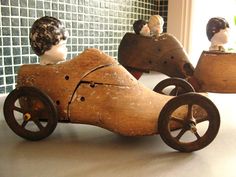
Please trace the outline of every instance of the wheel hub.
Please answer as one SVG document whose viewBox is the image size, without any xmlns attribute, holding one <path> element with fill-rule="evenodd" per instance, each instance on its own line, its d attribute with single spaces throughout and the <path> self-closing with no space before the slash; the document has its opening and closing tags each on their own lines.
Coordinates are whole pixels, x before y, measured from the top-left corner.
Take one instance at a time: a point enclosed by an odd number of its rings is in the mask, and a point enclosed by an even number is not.
<svg viewBox="0 0 236 177">
<path fill-rule="evenodd" d="M 197 128 L 195 123 L 191 123 L 189 124 L 190 130 L 192 133 L 196 133 L 197 132 Z"/>
<path fill-rule="evenodd" d="M 25 113 L 23 117 L 25 121 L 29 121 L 31 118 L 31 114 L 29 113 Z"/>
</svg>

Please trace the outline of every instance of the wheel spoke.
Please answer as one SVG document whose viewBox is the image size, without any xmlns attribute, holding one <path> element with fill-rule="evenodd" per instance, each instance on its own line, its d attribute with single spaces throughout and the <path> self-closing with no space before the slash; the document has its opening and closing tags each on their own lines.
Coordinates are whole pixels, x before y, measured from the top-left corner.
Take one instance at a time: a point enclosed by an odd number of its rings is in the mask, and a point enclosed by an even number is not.
<svg viewBox="0 0 236 177">
<path fill-rule="evenodd" d="M 28 122 L 29 121 L 24 120 L 21 125 L 23 128 L 25 127 Z"/>
<path fill-rule="evenodd" d="M 33 120 L 36 125 L 37 125 L 40 130 L 40 131 L 44 129 L 44 128 L 41 123 L 38 119 L 35 119 Z"/>
<path fill-rule="evenodd" d="M 184 124 L 184 120 L 180 118 L 173 116 L 171 116 L 170 119 L 171 120 L 179 123 Z"/>
<path fill-rule="evenodd" d="M 192 112 L 193 104 L 189 104 L 188 106 L 187 119 L 192 119 L 193 115 L 193 110 Z"/>
<path fill-rule="evenodd" d="M 24 109 L 16 106 L 14 106 L 13 109 L 14 110 L 18 112 L 24 113 Z"/>
<path fill-rule="evenodd" d="M 201 137 L 198 133 L 197 131 L 195 132 L 194 133 L 198 140 L 202 138 Z"/>
<path fill-rule="evenodd" d="M 174 95 L 175 96 L 177 96 L 179 92 L 180 88 L 181 87 L 176 86 L 174 90 L 175 90 Z"/>
<path fill-rule="evenodd" d="M 175 88 L 171 90 L 169 94 L 172 96 L 177 96 L 178 92 L 178 87 L 175 85 L 174 84 Z"/>
<path fill-rule="evenodd" d="M 187 130 L 186 128 L 183 128 L 175 138 L 179 140 L 180 140 L 180 138 L 184 135 Z"/>
<path fill-rule="evenodd" d="M 211 119 L 207 116 L 205 117 L 199 117 L 195 118 L 197 124 L 205 121 L 209 121 Z"/>
</svg>

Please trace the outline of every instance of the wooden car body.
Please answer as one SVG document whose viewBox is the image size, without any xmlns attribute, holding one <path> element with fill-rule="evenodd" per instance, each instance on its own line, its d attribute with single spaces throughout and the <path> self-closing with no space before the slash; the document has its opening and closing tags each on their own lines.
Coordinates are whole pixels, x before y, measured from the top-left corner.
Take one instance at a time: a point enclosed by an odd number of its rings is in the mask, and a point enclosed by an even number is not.
<svg viewBox="0 0 236 177">
<path fill-rule="evenodd" d="M 171 34 L 165 33 L 157 37 L 147 37 L 131 33 L 126 33 L 122 39 L 119 46 L 118 55 L 118 61 L 127 69 L 132 72 L 137 71 L 149 72 L 150 71 L 155 71 L 163 73 L 170 77 L 174 76 L 176 77 L 185 78 L 193 75 L 194 69 L 192 65 L 189 61 L 188 56 L 182 46 L 180 42 Z"/>
<path fill-rule="evenodd" d="M 211 92 L 226 93 L 236 93 L 236 53 L 219 52 L 215 51 L 203 51 L 197 64 L 194 73 L 194 79 L 197 81 L 198 85 L 198 90 L 201 91 Z"/>
<path fill-rule="evenodd" d="M 96 125 L 113 131 L 121 134 L 133 136 L 136 135 L 148 135 L 157 133 L 157 119 L 162 108 L 171 97 L 160 95 L 150 90 L 141 84 L 128 72 L 112 58 L 95 49 L 88 49 L 80 55 L 71 60 L 55 65 L 23 65 L 20 69 L 18 74 L 17 87 L 26 86 L 30 86 L 37 87 L 51 97 L 57 107 L 59 114 L 59 120 L 64 121 Z"/>
</svg>

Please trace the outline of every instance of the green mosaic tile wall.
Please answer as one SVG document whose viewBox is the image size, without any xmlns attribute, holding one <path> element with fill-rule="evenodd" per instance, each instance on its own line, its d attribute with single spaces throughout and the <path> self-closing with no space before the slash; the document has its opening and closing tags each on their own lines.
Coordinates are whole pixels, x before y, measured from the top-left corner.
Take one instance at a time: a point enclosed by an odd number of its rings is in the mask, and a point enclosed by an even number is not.
<svg viewBox="0 0 236 177">
<path fill-rule="evenodd" d="M 30 28 L 34 21 L 38 18 L 46 15 L 55 17 L 63 21 L 70 34 L 67 44 L 69 53 L 67 58 L 69 59 L 76 55 L 80 54 L 84 50 L 91 47 L 100 49 L 112 57 L 117 58 L 118 47 L 121 39 L 126 32 L 132 31 L 132 25 L 135 20 L 140 19 L 148 20 L 151 14 L 159 14 L 163 16 L 165 21 L 167 23 L 168 0 L 83 0 L 1 0 L 0 17 L 0 93 L 8 93 L 14 88 L 18 69 L 22 64 L 33 63 L 39 63 L 38 58 L 30 48 L 28 36 Z M 164 31 L 166 31 L 166 24 L 165 22 Z"/>
</svg>

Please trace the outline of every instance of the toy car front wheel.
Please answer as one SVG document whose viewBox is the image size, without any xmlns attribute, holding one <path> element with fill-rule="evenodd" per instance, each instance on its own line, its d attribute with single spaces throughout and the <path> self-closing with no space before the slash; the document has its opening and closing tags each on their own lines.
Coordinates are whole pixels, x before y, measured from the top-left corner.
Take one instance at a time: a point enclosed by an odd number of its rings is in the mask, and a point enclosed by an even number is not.
<svg viewBox="0 0 236 177">
<path fill-rule="evenodd" d="M 184 152 L 190 152 L 202 149 L 208 145 L 213 141 L 217 134 L 220 126 L 220 116 L 218 110 L 211 100 L 199 94 L 193 93 L 188 93 L 179 96 L 172 99 L 165 105 L 161 111 L 160 116 L 158 122 L 158 129 L 161 137 L 166 144 L 175 149 Z"/>
<path fill-rule="evenodd" d="M 7 97 L 4 103 L 4 116 L 7 123 L 10 128 L 18 135 L 26 139 L 31 140 L 39 140 L 44 138 L 48 136 L 52 133 L 55 128 L 57 124 L 57 111 L 51 99 L 45 94 L 38 89 L 31 87 L 19 87 L 12 91 Z"/>
<path fill-rule="evenodd" d="M 195 91 L 191 84 L 189 84 L 186 80 L 179 78 L 168 78 L 164 80 L 163 80 L 156 85 L 153 90 L 154 91 L 162 94 L 175 96 L 190 92 L 195 92 Z"/>
</svg>

